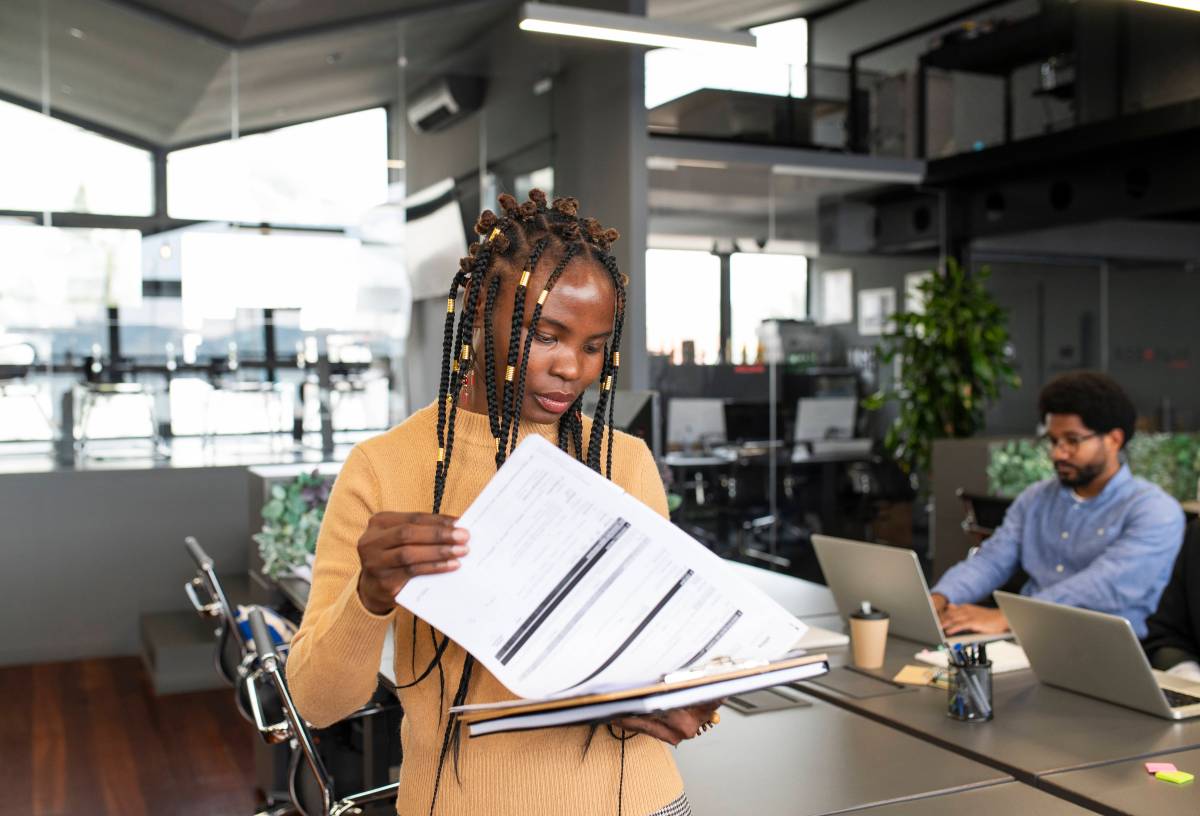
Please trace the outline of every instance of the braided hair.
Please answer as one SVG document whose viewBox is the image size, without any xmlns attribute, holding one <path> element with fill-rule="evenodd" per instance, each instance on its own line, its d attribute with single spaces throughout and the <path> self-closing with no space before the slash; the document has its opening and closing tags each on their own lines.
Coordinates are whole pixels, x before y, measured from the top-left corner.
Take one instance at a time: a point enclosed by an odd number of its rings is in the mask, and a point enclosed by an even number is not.
<svg viewBox="0 0 1200 816">
<path fill-rule="evenodd" d="M 496 442 L 495 462 L 498 469 L 518 445 L 531 345 L 546 301 L 567 266 L 578 257 L 593 261 L 611 280 L 615 294 L 613 333 L 604 350 L 599 399 L 585 450 L 581 394 L 559 420 L 558 447 L 611 479 L 613 434 L 613 395 L 619 367 L 619 351 L 625 311 L 627 278 L 620 272 L 610 247 L 619 237 L 617 230 L 603 227 L 595 218 L 579 218 L 576 198 L 556 198 L 548 206 L 545 192 L 534 188 L 523 204 L 507 193 L 498 196 L 502 215 L 484 209 L 473 228 L 480 240 L 471 244 L 448 291 L 437 409 L 437 452 L 432 513 L 440 513 L 452 458 L 459 394 L 474 363 L 469 341 L 483 296 L 484 374 L 490 432 Z M 504 274 L 520 274 L 515 289 L 507 355 L 500 393 L 496 393 L 501 374 L 496 360 L 494 314 Z M 446 757 L 453 751 L 456 777 L 460 735 L 455 715 L 451 714 L 443 735 L 430 810 L 433 815 Z M 557 260 L 534 306 L 528 325 L 524 325 L 528 284 L 540 261 L 549 257 Z M 435 646 L 433 659 L 420 675 L 400 689 L 420 683 L 436 668 L 444 691 L 441 661 L 450 640 L 429 627 Z M 468 653 L 451 705 L 465 704 L 475 660 Z M 462 292 L 462 314 L 455 308 Z"/>
</svg>

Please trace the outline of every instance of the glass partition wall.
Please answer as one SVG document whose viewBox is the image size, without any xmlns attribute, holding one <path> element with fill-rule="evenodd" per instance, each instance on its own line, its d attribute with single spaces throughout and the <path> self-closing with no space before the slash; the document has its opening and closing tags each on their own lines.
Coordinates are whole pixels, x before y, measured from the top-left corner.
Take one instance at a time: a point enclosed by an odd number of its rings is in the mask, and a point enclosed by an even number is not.
<svg viewBox="0 0 1200 816">
<path fill-rule="evenodd" d="M 237 49 L 163 23 L 124 4 L 78 0 L 14 0 L 0 8 L 0 179 L 0 389 L 0 455 L 57 452 L 62 464 L 130 455 L 163 458 L 179 447 L 228 445 L 275 453 L 331 449 L 333 436 L 388 427 L 406 412 L 403 366 L 411 302 L 404 243 L 404 128 L 391 126 L 391 110 L 403 109 L 402 44 L 393 26 L 353 32 L 363 50 L 352 56 L 326 50 L 320 36 Z M 314 82 L 350 81 L 366 62 L 391 65 L 395 89 L 389 104 L 356 109 L 354 100 L 319 103 L 287 95 L 277 68 L 282 61 Z"/>
</svg>

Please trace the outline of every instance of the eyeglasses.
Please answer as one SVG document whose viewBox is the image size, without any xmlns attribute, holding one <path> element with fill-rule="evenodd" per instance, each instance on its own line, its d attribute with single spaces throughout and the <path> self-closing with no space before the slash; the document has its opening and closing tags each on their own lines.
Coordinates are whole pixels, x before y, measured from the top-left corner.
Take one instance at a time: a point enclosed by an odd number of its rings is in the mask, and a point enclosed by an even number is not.
<svg viewBox="0 0 1200 816">
<path fill-rule="evenodd" d="M 1039 437 L 1040 444 L 1045 448 L 1047 452 L 1052 453 L 1061 446 L 1067 454 L 1071 455 L 1077 452 L 1082 443 L 1101 434 L 1095 433 L 1091 433 L 1086 435 L 1076 436 L 1065 436 L 1060 438 L 1056 438 L 1049 434 L 1044 434 Z"/>
</svg>

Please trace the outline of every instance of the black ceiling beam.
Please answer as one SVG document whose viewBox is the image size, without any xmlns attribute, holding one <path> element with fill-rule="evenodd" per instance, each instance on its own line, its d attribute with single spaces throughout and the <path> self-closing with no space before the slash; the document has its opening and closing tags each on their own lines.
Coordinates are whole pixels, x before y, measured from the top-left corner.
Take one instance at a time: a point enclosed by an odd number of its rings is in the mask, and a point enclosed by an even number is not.
<svg viewBox="0 0 1200 816">
<path fill-rule="evenodd" d="M 821 19 L 838 13 L 856 5 L 860 4 L 863 0 L 835 0 L 835 2 L 831 2 L 822 7 L 801 16 L 805 17 L 810 22 L 816 21 Z"/>
<path fill-rule="evenodd" d="M 373 13 L 289 30 L 270 33 L 242 39 L 237 42 L 239 48 L 250 48 L 280 43 L 367 25 L 402 21 L 466 6 L 483 5 L 496 5 L 488 0 L 437 0 L 399 10 Z"/>
<path fill-rule="evenodd" d="M 160 147 L 160 145 L 122 130 L 65 112 L 51 105 L 49 117 L 80 127 L 97 134 L 132 147 L 153 152 Z M 0 91 L 0 100 L 42 114 L 43 108 L 41 103 L 6 91 Z"/>
<path fill-rule="evenodd" d="M 931 187 L 948 187 L 1006 176 L 1016 169 L 1044 166 L 1055 166 L 1067 159 L 1074 159 L 1089 153 L 1132 149 L 1132 145 L 1157 139 L 1193 141 L 1200 132 L 1200 100 L 1191 100 L 1135 114 L 1128 114 L 1109 120 L 1078 126 L 1064 131 L 1031 137 L 984 150 L 928 161 L 924 184 Z"/>
<path fill-rule="evenodd" d="M 186 19 L 166 12 L 139 0 L 107 0 L 110 4 L 118 6 L 154 22 L 203 39 L 211 41 L 223 47 L 232 48 L 237 47 L 237 41 L 222 34 L 200 26 Z"/>
<path fill-rule="evenodd" d="M 238 134 L 239 138 L 268 133 L 284 128 L 356 113 L 377 108 L 388 108 L 394 101 L 383 102 L 337 111 L 312 118 L 306 118 L 290 120 L 255 128 L 240 129 Z M 164 146 L 164 150 L 170 152 L 222 142 L 231 140 L 232 133 L 225 131 L 220 134 L 174 143 Z"/>
<path fill-rule="evenodd" d="M 907 41 L 913 38 L 942 28 L 978 13 L 1000 6 L 1009 4 L 1013 0 L 986 0 L 936 19 L 858 50 L 851 54 L 851 61 L 853 62 L 869 54 L 880 51 Z"/>
<path fill-rule="evenodd" d="M 400 21 L 468 6 L 489 4 L 489 0 L 437 0 L 398 10 L 374 13 L 316 24 L 309 26 L 243 38 L 232 38 L 198 25 L 186 19 L 168 13 L 138 0 L 107 0 L 111 3 L 143 16 L 156 22 L 211 41 L 229 49 L 245 49 L 270 45 L 361 26 Z"/>
</svg>

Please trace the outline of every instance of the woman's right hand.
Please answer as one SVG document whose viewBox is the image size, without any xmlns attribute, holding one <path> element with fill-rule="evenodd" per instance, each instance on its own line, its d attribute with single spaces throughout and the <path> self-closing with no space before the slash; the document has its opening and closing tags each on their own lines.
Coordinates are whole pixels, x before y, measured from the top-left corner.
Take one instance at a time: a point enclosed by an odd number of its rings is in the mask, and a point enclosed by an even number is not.
<svg viewBox="0 0 1200 816">
<path fill-rule="evenodd" d="M 456 517 L 424 513 L 381 512 L 373 515 L 357 545 L 361 568 L 358 586 L 358 594 L 364 606 L 374 614 L 387 614 L 395 605 L 394 597 L 412 577 L 450 572 L 459 568 L 459 559 L 468 552 L 469 533 L 464 529 L 455 528 Z"/>
</svg>

